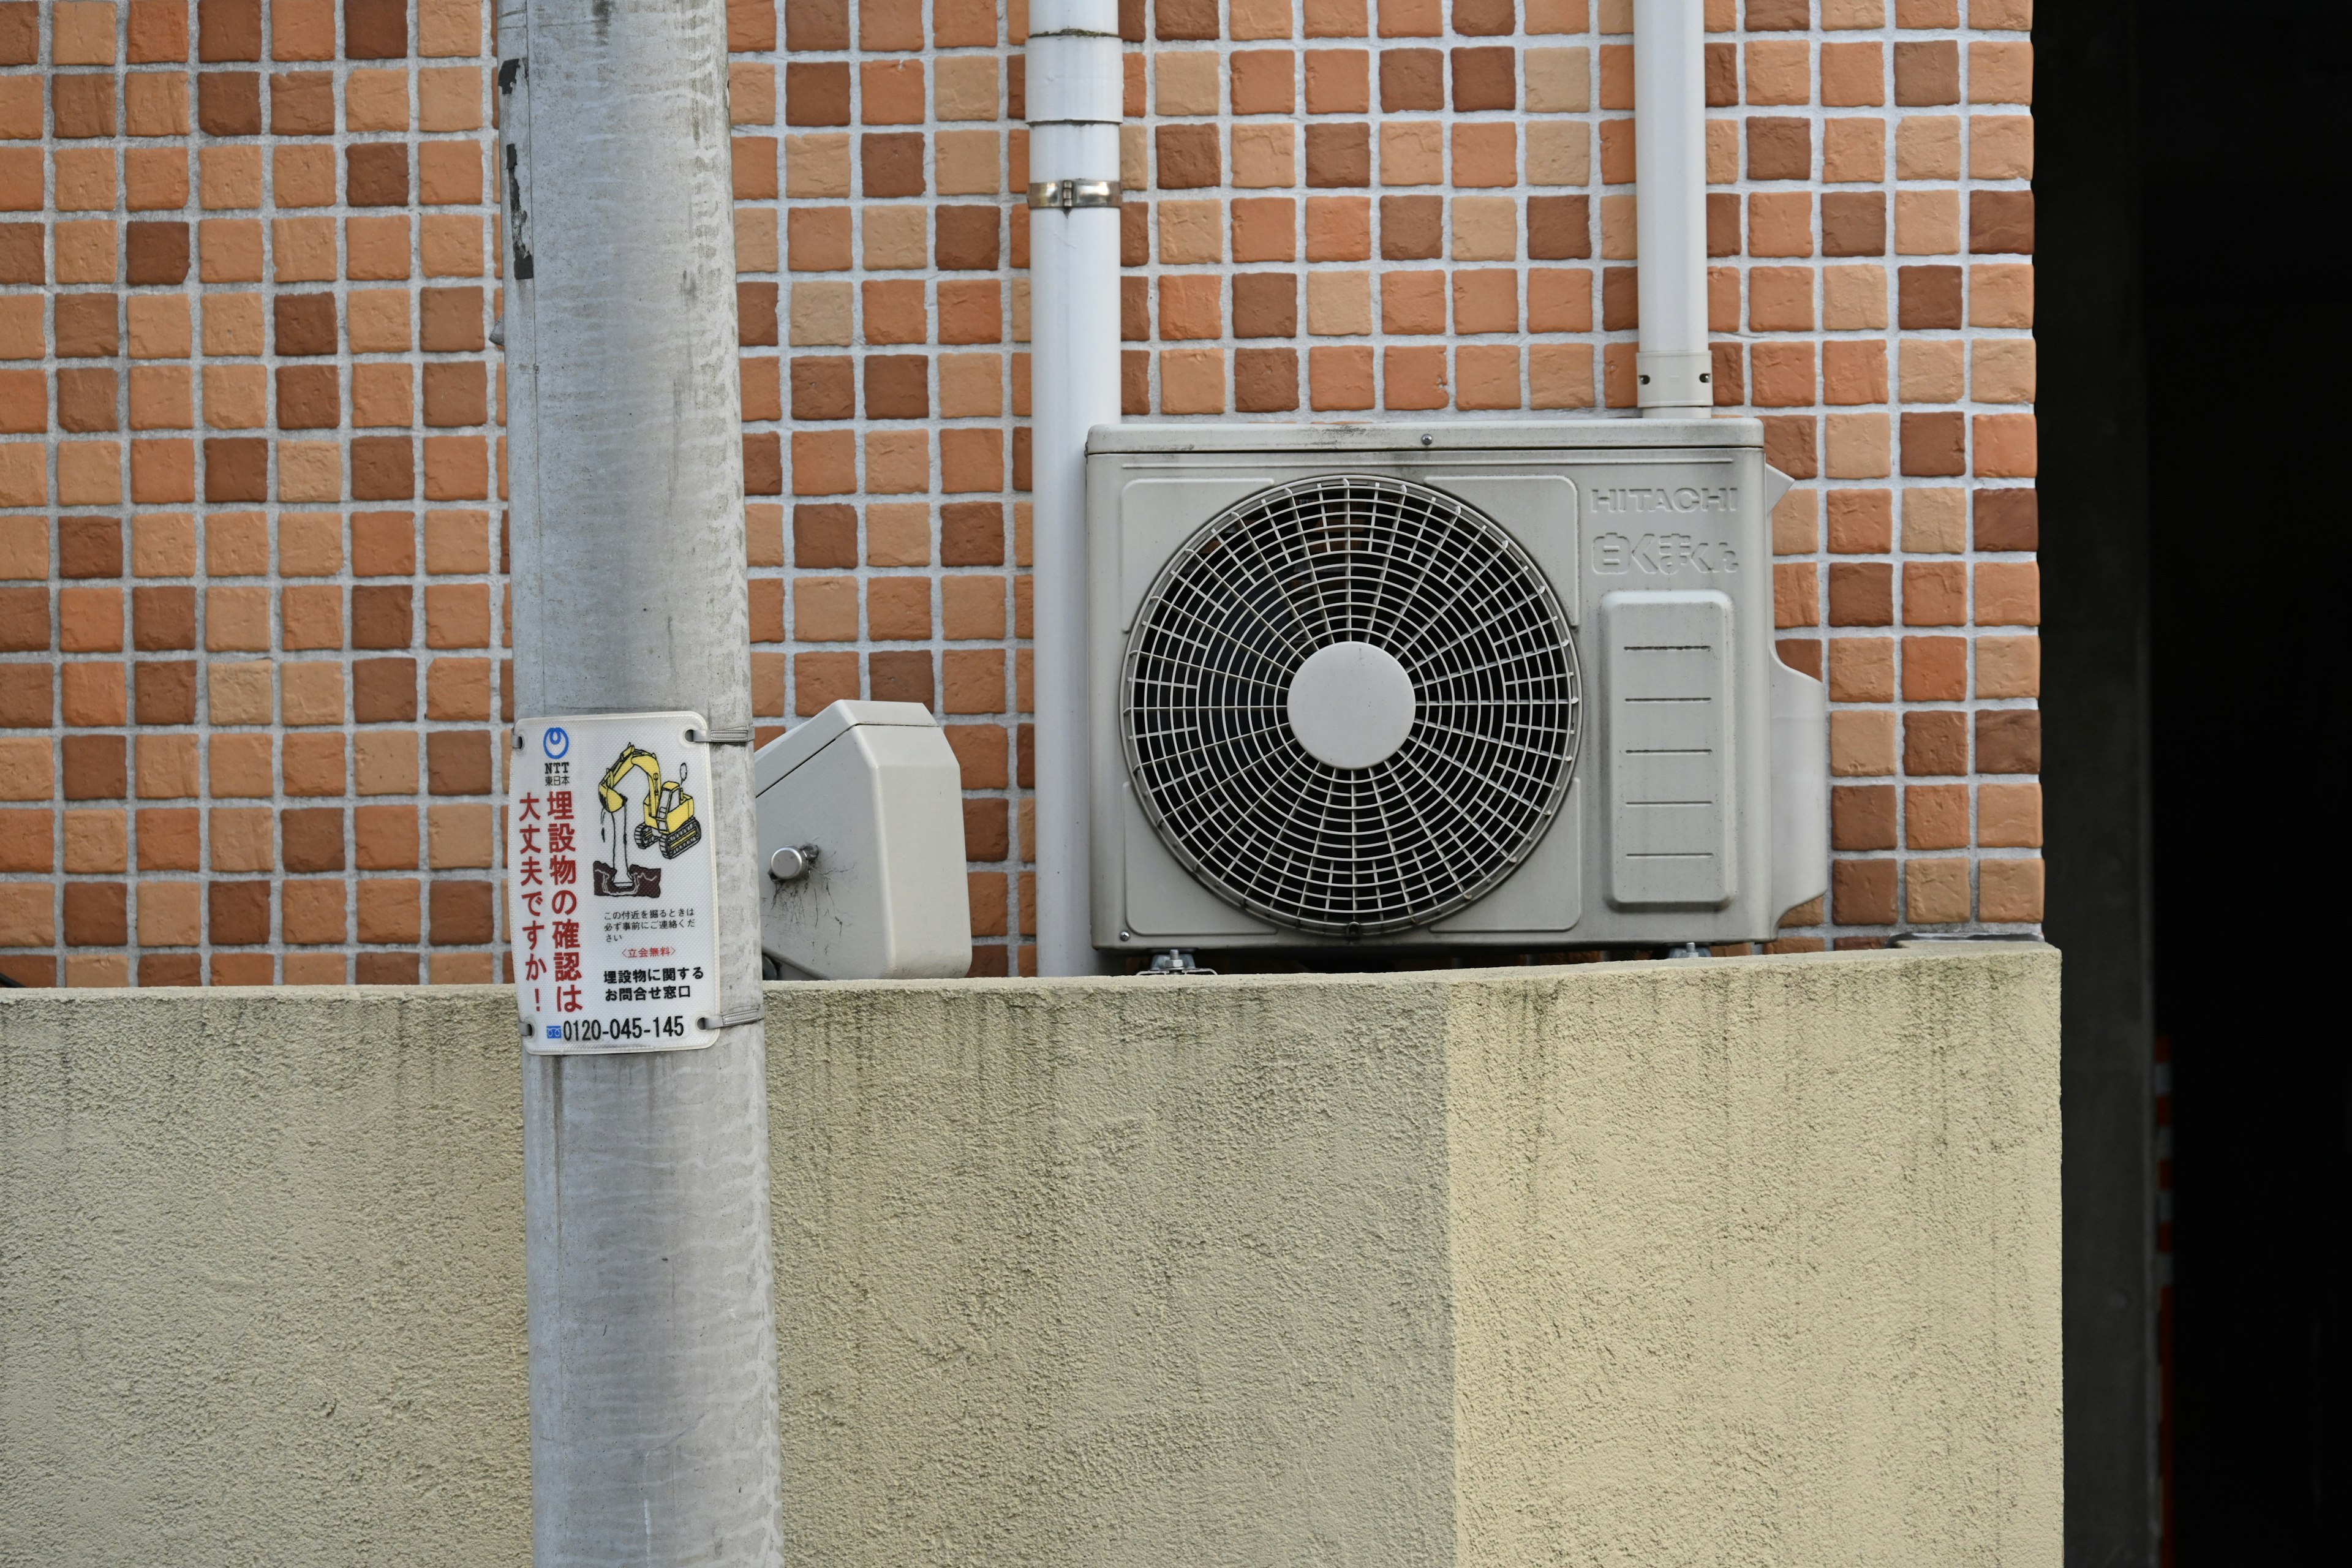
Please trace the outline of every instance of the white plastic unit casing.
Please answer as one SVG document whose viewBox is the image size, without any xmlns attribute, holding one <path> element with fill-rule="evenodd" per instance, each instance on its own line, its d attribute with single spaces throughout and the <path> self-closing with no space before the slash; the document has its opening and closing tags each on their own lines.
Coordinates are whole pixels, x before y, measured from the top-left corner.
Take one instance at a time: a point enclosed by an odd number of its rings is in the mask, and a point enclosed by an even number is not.
<svg viewBox="0 0 2352 1568">
<path fill-rule="evenodd" d="M 756 752 L 754 783 L 762 887 L 761 947 L 767 955 L 803 975 L 820 979 L 960 978 L 971 969 L 971 941 L 960 765 L 929 710 L 912 703 L 838 701 Z M 781 881 L 766 871 L 777 850 L 815 849 L 803 874 Z"/>
<path fill-rule="evenodd" d="M 1789 483 L 1766 467 L 1756 419 L 1649 420 L 1300 426 L 1126 424 L 1096 427 L 1088 446 L 1093 942 L 1108 949 L 1330 946 L 1569 946 L 1768 941 L 1783 913 L 1827 889 L 1827 701 L 1820 682 L 1780 663 L 1774 649 L 1769 514 Z M 1125 731 L 1129 639 L 1165 569 L 1204 528 L 1246 497 L 1324 475 L 1402 480 L 1454 498 L 1500 528 L 1548 581 L 1569 626 L 1582 688 L 1575 763 L 1559 811 L 1502 879 L 1465 907 L 1412 929 L 1351 936 L 1311 931 L 1258 917 L 1196 877 L 1169 847 L 1139 798 Z"/>
</svg>

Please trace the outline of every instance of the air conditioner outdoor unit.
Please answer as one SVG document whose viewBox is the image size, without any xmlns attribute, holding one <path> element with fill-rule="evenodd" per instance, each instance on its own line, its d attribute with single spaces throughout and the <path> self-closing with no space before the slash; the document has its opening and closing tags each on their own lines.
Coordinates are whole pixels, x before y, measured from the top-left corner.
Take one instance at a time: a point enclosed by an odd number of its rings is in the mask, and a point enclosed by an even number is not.
<svg viewBox="0 0 2352 1568">
<path fill-rule="evenodd" d="M 1121 424 L 1095 428 L 1089 442 L 1093 941 L 1105 949 L 1719 943 L 1769 939 L 1781 914 L 1826 889 L 1827 710 L 1822 686 L 1776 658 L 1768 513 L 1789 482 L 1765 467 L 1759 422 L 1727 418 L 1349 426 Z"/>
</svg>

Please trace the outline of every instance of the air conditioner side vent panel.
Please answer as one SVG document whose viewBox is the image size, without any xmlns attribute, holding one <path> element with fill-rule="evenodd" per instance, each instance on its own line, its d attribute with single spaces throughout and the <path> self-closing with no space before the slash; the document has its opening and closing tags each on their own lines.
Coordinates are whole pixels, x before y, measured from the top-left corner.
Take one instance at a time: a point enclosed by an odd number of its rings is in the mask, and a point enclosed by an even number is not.
<svg viewBox="0 0 2352 1568">
<path fill-rule="evenodd" d="M 1737 890 L 1732 837 L 1733 724 L 1730 673 L 1733 606 L 1727 595 L 1711 590 L 1611 593 L 1601 602 L 1610 808 L 1609 898 L 1616 905 L 1717 906 L 1728 901 Z"/>
</svg>

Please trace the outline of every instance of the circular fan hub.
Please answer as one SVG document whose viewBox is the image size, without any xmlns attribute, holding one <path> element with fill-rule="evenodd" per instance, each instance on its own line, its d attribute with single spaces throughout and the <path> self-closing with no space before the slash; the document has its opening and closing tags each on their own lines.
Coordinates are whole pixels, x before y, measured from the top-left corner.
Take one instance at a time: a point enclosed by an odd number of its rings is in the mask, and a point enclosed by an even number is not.
<svg viewBox="0 0 2352 1568">
<path fill-rule="evenodd" d="M 1291 680 L 1286 711 L 1291 729 L 1309 754 L 1336 769 L 1366 769 L 1393 755 L 1407 739 L 1417 710 L 1417 698 L 1410 674 L 1393 655 L 1370 642 L 1345 641 L 1326 646 L 1307 658 Z"/>
</svg>

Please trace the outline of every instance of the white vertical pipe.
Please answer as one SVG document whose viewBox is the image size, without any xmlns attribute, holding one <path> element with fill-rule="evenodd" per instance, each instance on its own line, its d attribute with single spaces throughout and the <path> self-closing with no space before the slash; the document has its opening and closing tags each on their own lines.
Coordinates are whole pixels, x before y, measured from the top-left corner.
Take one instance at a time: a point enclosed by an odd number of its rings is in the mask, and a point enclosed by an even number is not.
<svg viewBox="0 0 2352 1568">
<path fill-rule="evenodd" d="M 1643 418 L 1708 417 L 1713 402 L 1706 310 L 1704 0 L 1633 0 L 1639 322 L 1637 361 L 1638 403 Z"/>
<path fill-rule="evenodd" d="M 1100 966 L 1091 935 L 1087 630 L 1088 559 L 1084 451 L 1088 429 L 1120 418 L 1119 214 L 1116 205 L 1063 205 L 1068 201 L 1117 201 L 1122 90 L 1117 0 L 1032 0 L 1026 55 L 1026 106 L 1030 128 L 1030 274 L 1036 846 L 1038 970 L 1045 976 L 1092 973 Z M 1085 182 L 1075 193 L 1061 182 Z"/>
<path fill-rule="evenodd" d="M 724 0 L 501 0 L 498 28 L 518 715 L 688 709 L 722 731 L 751 727 Z M 534 1560 L 540 1568 L 774 1568 L 783 1559 L 763 1032 L 756 1022 L 725 1028 L 710 1048 L 673 1053 L 521 1058 Z M 761 994 L 756 850 L 749 747 L 718 745 L 703 791 L 719 877 L 719 1013 L 755 1012 Z"/>
</svg>

